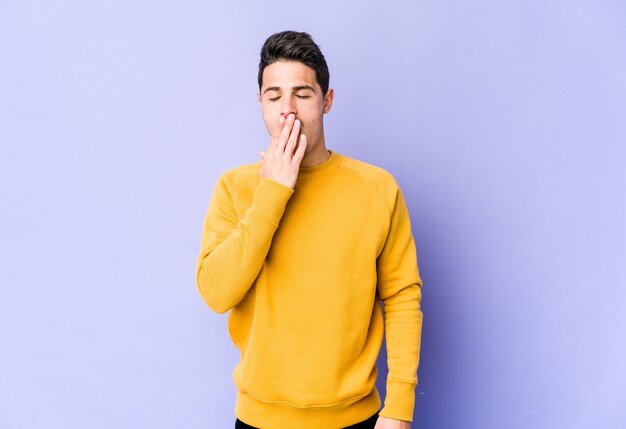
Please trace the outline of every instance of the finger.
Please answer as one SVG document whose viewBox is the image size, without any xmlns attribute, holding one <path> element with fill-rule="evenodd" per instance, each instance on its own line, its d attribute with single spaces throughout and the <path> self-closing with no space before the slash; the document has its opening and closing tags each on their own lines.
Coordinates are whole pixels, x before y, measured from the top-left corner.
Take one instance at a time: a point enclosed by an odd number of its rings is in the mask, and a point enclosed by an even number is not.
<svg viewBox="0 0 626 429">
<path fill-rule="evenodd" d="M 299 143 L 298 147 L 292 159 L 292 160 L 295 164 L 300 165 L 305 153 L 307 144 L 306 136 L 303 134 L 300 135 Z"/>
<path fill-rule="evenodd" d="M 270 143 L 268 150 L 272 150 L 276 148 L 278 145 L 279 138 L 282 131 L 284 127 L 285 121 L 285 117 L 281 115 L 280 114 L 278 121 L 278 123 L 273 132 L 271 136 Z"/>
<path fill-rule="evenodd" d="M 282 130 L 279 137 L 278 142 L 276 149 L 279 153 L 283 153 L 294 123 L 295 119 L 295 114 L 289 114 L 286 120 Z"/>
<path fill-rule="evenodd" d="M 292 156 L 298 140 L 300 133 L 301 125 L 300 120 L 296 119 L 293 127 L 290 134 L 289 139 L 285 148 L 285 153 Z"/>
<path fill-rule="evenodd" d="M 266 153 L 264 151 L 260 150 L 259 149 L 258 154 L 261 156 L 262 160 L 262 161 L 264 161 Z M 262 178 L 263 176 L 263 162 L 262 162 L 259 172 L 259 174 Z"/>
</svg>

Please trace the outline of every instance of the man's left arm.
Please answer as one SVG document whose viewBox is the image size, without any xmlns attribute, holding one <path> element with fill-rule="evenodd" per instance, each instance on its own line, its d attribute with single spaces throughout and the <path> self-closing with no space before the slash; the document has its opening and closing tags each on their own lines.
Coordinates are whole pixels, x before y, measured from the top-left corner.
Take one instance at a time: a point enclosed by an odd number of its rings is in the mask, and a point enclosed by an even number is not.
<svg viewBox="0 0 626 429">
<path fill-rule="evenodd" d="M 422 281 L 419 275 L 416 251 L 407 207 L 401 191 L 398 187 L 392 209 L 388 236 L 377 261 L 378 285 L 378 294 L 384 305 L 388 375 L 386 383 L 386 396 L 376 429 L 409 428 L 412 421 L 415 402 L 415 388 L 417 384 L 417 369 L 419 362 L 422 322 L 423 317 L 420 307 Z"/>
</svg>

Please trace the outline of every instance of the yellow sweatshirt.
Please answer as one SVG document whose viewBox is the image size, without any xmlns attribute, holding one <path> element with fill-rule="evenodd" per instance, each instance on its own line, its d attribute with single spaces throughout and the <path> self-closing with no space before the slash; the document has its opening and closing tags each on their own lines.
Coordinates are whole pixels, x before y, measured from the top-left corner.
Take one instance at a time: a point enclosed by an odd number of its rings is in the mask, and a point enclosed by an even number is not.
<svg viewBox="0 0 626 429">
<path fill-rule="evenodd" d="M 221 174 L 213 191 L 204 223 L 196 274 L 197 286 L 201 297 L 210 308 L 219 313 L 229 312 L 228 326 L 231 339 L 240 352 L 240 361 L 232 373 L 237 392 L 235 415 L 247 424 L 264 429 L 338 429 L 365 420 L 380 409 L 381 401 L 375 385 L 378 372 L 376 363 L 385 330 L 388 360 L 387 394 L 380 416 L 412 422 L 422 326 L 421 283 L 408 211 L 400 189 L 391 174 L 381 168 L 330 151 L 330 158 L 314 167 L 301 167 L 294 189 L 258 175 L 262 161 L 241 166 Z"/>
</svg>

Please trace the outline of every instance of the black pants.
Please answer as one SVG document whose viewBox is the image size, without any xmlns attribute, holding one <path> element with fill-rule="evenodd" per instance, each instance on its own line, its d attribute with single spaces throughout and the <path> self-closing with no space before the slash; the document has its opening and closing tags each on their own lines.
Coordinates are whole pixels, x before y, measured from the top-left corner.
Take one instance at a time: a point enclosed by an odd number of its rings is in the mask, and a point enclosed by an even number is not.
<svg viewBox="0 0 626 429">
<path fill-rule="evenodd" d="M 378 418 L 378 412 L 377 412 L 369 418 L 363 421 L 350 426 L 343 429 L 374 429 L 376 422 Z M 245 423 L 236 418 L 235 429 L 259 429 Z"/>
</svg>

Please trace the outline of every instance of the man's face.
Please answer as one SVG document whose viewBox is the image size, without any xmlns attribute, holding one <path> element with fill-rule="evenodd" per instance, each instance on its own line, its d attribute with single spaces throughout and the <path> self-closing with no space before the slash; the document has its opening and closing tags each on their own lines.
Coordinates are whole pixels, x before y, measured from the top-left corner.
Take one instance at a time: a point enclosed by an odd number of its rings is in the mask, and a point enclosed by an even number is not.
<svg viewBox="0 0 626 429">
<path fill-rule="evenodd" d="M 261 106 L 263 118 L 270 135 L 279 124 L 278 120 L 282 116 L 286 117 L 291 113 L 295 114 L 296 119 L 301 120 L 301 133 L 305 134 L 307 139 L 307 152 L 313 150 L 323 138 L 323 114 L 327 113 L 331 108 L 334 92 L 330 88 L 324 98 L 321 88 L 316 80 L 315 71 L 302 63 L 294 61 L 278 61 L 267 66 L 263 72 L 262 87 L 258 97 Z"/>
</svg>

